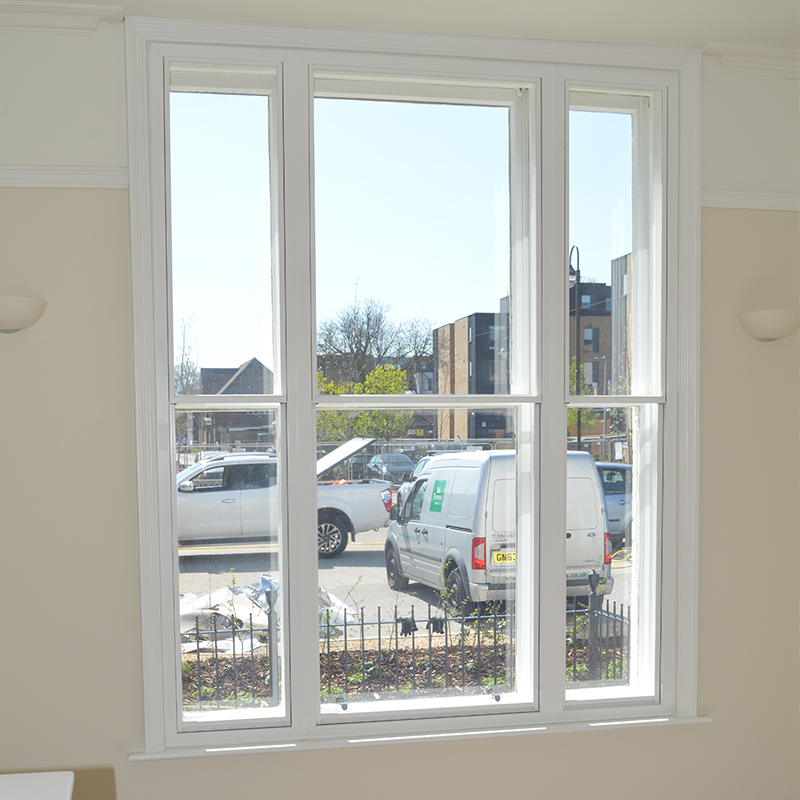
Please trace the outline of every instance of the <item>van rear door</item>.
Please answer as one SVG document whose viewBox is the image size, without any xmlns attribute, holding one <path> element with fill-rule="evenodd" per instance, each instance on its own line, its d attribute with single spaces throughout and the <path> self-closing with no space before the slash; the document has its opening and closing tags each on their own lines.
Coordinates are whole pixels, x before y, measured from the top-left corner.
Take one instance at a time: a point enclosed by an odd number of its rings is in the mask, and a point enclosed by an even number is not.
<svg viewBox="0 0 800 800">
<path fill-rule="evenodd" d="M 485 529 L 486 543 L 486 582 L 496 589 L 505 586 L 513 592 L 516 575 L 516 480 L 512 477 L 490 480 Z M 492 464 L 492 472 L 496 468 Z"/>
<path fill-rule="evenodd" d="M 602 501 L 598 495 L 597 481 L 588 476 L 576 476 L 567 478 L 567 536 L 566 549 L 567 573 L 567 594 L 570 595 L 570 587 L 584 587 L 585 595 L 586 577 L 593 568 L 602 573 L 605 553 L 604 520 L 601 505 Z"/>
</svg>

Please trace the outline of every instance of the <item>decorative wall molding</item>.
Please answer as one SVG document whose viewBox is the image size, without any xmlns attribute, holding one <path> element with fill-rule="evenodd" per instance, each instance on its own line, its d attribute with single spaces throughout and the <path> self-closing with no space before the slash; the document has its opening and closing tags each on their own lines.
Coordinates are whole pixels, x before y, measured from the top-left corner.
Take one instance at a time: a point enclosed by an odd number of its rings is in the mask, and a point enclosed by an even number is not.
<svg viewBox="0 0 800 800">
<path fill-rule="evenodd" d="M 730 73 L 782 78 L 798 80 L 800 76 L 800 50 L 788 48 L 762 47 L 743 45 L 713 43 L 704 47 L 703 54 L 718 57 L 726 72 Z"/>
<path fill-rule="evenodd" d="M 703 207 L 740 209 L 755 210 L 795 211 L 800 211 L 800 195 L 772 193 L 732 191 L 703 191 L 701 197 Z"/>
<path fill-rule="evenodd" d="M 129 171 L 127 167 L 90 167 L 0 166 L 0 188 L 82 188 L 129 189 Z M 702 207 L 757 210 L 800 211 L 800 195 L 741 191 L 701 191 Z"/>
<path fill-rule="evenodd" d="M 129 189 L 129 172 L 127 167 L 43 166 L 0 166 L 0 187 L 5 188 L 89 188 L 112 189 Z"/>
<path fill-rule="evenodd" d="M 119 6 L 33 2 L 18 0 L 0 0 L 0 33 L 19 33 L 73 35 L 86 36 L 96 30 L 100 22 L 119 23 L 123 22 L 123 8 Z"/>
</svg>

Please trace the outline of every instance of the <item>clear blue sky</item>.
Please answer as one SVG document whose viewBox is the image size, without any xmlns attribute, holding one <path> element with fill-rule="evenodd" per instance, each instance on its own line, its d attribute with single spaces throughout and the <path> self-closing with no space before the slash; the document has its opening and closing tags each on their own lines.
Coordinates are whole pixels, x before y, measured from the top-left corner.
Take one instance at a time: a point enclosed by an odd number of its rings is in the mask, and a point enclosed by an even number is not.
<svg viewBox="0 0 800 800">
<path fill-rule="evenodd" d="M 604 283 L 610 283 L 610 260 L 631 252 L 632 230 L 632 119 L 630 114 L 604 112 L 570 111 L 569 212 L 570 244 L 579 246 L 582 280 L 595 279 Z"/>
<path fill-rule="evenodd" d="M 435 326 L 478 311 L 498 311 L 499 299 L 509 291 L 508 111 L 502 108 L 430 104 L 318 99 L 315 104 L 316 259 L 318 318 L 327 317 L 356 298 L 374 297 L 391 304 L 394 319 L 425 317 Z M 199 366 L 235 366 L 254 356 L 272 367 L 270 299 L 270 217 L 267 100 L 263 96 L 171 94 L 172 242 L 176 332 L 180 333 L 181 318 L 191 321 L 191 337 Z M 610 260 L 631 250 L 631 120 L 627 114 L 570 112 L 570 243 L 579 245 L 583 279 L 610 280 Z"/>
<path fill-rule="evenodd" d="M 498 311 L 500 298 L 509 292 L 508 110 L 504 108 L 433 104 L 321 99 L 315 102 L 316 272 L 318 318 L 326 318 L 357 297 L 372 297 L 390 303 L 397 319 L 423 316 L 436 327 L 477 311 Z"/>
</svg>

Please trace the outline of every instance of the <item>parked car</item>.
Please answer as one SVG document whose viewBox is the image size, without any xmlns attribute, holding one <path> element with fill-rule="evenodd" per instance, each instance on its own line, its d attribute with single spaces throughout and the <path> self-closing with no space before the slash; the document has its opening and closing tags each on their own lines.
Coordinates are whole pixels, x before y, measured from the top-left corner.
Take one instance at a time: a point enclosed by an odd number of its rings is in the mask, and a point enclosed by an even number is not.
<svg viewBox="0 0 800 800">
<path fill-rule="evenodd" d="M 177 495 L 177 533 L 179 542 L 206 540 L 240 540 L 277 541 L 279 528 L 278 461 L 274 454 L 237 453 L 213 457 L 199 462 L 176 475 Z M 392 500 L 390 484 L 386 481 L 373 480 L 354 483 L 320 484 L 317 488 L 318 528 L 318 552 L 321 557 L 335 557 L 344 551 L 350 538 L 354 540 L 357 533 L 380 528 L 386 523 Z"/>
<path fill-rule="evenodd" d="M 198 453 L 195 458 L 195 463 L 202 461 L 229 455 L 231 451 L 224 451 L 220 450 L 218 451 L 202 451 Z"/>
<path fill-rule="evenodd" d="M 425 456 L 417 462 L 411 474 L 408 478 L 397 490 L 397 505 L 401 508 L 403 502 L 416 479 L 427 470 L 427 466 L 433 456 Z"/>
<path fill-rule="evenodd" d="M 596 466 L 600 475 L 604 494 L 610 535 L 614 548 L 618 549 L 624 542 L 630 548 L 632 541 L 632 465 L 624 464 L 598 462 Z"/>
<path fill-rule="evenodd" d="M 401 453 L 388 454 L 384 453 L 373 456 L 367 463 L 366 468 L 367 476 L 390 480 L 395 484 L 399 484 L 406 480 L 412 472 L 414 468 L 414 464 L 408 456 Z"/>
<path fill-rule="evenodd" d="M 513 595 L 516 576 L 516 468 L 514 451 L 455 453 L 433 457 L 412 485 L 401 507 L 393 506 L 385 547 L 385 563 L 388 583 L 393 590 L 402 590 L 411 578 L 435 589 L 444 590 L 446 600 L 457 613 L 471 611 L 475 603 L 510 599 Z M 583 597 L 590 593 L 588 575 L 594 569 L 600 576 L 598 591 L 603 594 L 611 592 L 613 585 L 610 569 L 612 551 L 599 476 L 591 454 L 569 451 L 567 458 L 566 596 Z"/>
</svg>

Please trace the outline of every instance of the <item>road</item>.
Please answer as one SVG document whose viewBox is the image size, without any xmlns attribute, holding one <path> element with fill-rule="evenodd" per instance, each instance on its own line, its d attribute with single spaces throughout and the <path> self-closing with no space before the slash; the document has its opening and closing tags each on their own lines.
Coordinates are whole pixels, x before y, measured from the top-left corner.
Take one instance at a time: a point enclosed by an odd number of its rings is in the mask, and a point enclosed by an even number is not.
<svg viewBox="0 0 800 800">
<path fill-rule="evenodd" d="M 394 592 L 387 586 L 384 563 L 384 547 L 386 528 L 377 530 L 359 534 L 356 543 L 350 543 L 342 557 L 319 560 L 319 585 L 355 609 L 365 608 L 365 617 L 372 618 L 380 606 L 382 618 L 393 617 L 396 605 L 398 616 L 409 616 L 413 610 L 416 619 L 426 618 L 428 604 L 438 608 L 439 599 L 436 591 L 417 583 L 411 582 L 404 592 Z M 230 545 L 216 548 L 206 547 L 180 549 L 180 594 L 191 592 L 197 594 L 229 585 L 234 577 L 237 585 L 241 586 L 258 581 L 263 572 L 274 571 L 275 559 L 275 547 L 246 545 Z M 631 561 L 620 557 L 625 553 L 619 553 L 612 567 L 612 574 L 615 580 L 614 590 L 607 600 L 628 606 L 631 593 Z"/>
</svg>

